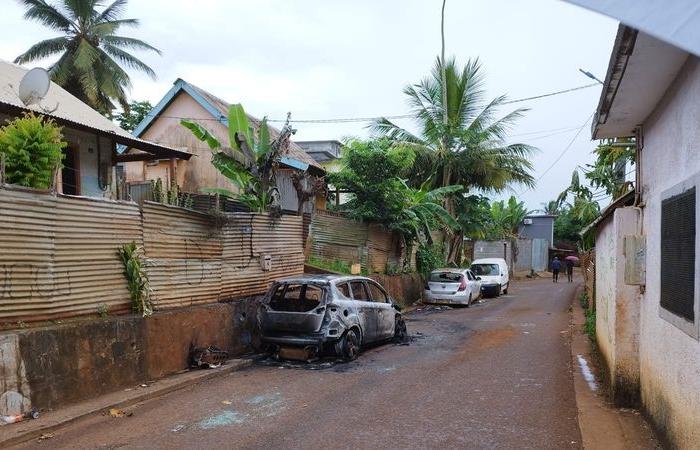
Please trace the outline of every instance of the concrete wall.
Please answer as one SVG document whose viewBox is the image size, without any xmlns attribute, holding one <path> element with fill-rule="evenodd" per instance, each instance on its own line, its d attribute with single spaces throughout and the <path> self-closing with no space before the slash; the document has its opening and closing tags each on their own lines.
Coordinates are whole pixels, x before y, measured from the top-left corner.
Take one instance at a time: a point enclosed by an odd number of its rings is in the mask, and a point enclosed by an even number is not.
<svg viewBox="0 0 700 450">
<path fill-rule="evenodd" d="M 211 344 L 228 351 L 233 356 L 251 351 L 256 323 L 256 304 L 252 298 L 228 303 L 207 305 L 155 313 L 152 317 L 123 316 L 0 334 L 0 414 L 16 414 L 31 408 L 54 408 L 162 377 L 187 368 L 190 345 L 206 347 Z"/>
<path fill-rule="evenodd" d="M 660 215 L 663 193 L 684 181 L 697 186 L 696 176 L 700 173 L 700 76 L 699 59 L 691 56 L 653 113 L 644 123 L 644 148 L 641 153 L 642 171 L 642 187 L 644 192 L 643 229 L 647 237 L 646 290 L 641 306 L 640 360 L 642 401 L 645 410 L 658 428 L 666 434 L 671 442 L 681 448 L 695 448 L 700 440 L 700 344 L 696 334 L 688 333 L 687 328 L 697 329 L 697 321 L 684 330 L 665 315 L 666 311 L 660 308 Z M 700 264 L 696 261 L 696 312 L 697 308 L 699 285 L 698 268 Z M 697 248 L 700 238 L 696 237 L 696 259 L 700 252 Z"/>
<path fill-rule="evenodd" d="M 512 264 L 512 257 L 511 244 L 510 240 L 506 241 L 484 241 L 480 240 L 475 242 L 474 247 L 474 260 L 485 258 L 501 258 L 505 259 L 510 269 Z M 504 249 L 504 242 L 505 244 L 505 252 Z"/>
<path fill-rule="evenodd" d="M 635 208 L 622 208 L 615 211 L 614 215 L 599 225 L 596 240 L 596 336 L 599 349 L 606 363 L 608 380 L 612 396 L 617 404 L 623 406 L 637 406 L 639 399 L 639 381 L 640 377 L 639 358 L 639 327 L 640 292 L 638 286 L 631 286 L 624 283 L 625 264 L 624 243 L 624 236 L 637 234 L 639 225 L 639 210 Z"/>
</svg>

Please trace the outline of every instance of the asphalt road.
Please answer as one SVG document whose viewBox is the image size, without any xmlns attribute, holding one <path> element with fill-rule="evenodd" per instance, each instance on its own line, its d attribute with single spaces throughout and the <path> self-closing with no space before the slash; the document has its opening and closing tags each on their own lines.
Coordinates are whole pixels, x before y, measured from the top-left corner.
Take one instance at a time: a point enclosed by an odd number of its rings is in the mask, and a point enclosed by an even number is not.
<svg viewBox="0 0 700 450">
<path fill-rule="evenodd" d="M 351 364 L 280 365 L 271 361 L 128 408 L 131 417 L 114 418 L 107 416 L 92 417 L 56 432 L 54 439 L 27 443 L 25 447 L 48 448 L 470 448 L 581 448 L 581 439 L 578 427 L 569 344 L 569 306 L 573 299 L 575 284 L 537 280 L 513 284 L 510 295 L 485 301 L 468 309 L 424 310 L 409 314 L 408 328 L 412 338 L 408 345 L 389 344 L 370 348 Z"/>
</svg>

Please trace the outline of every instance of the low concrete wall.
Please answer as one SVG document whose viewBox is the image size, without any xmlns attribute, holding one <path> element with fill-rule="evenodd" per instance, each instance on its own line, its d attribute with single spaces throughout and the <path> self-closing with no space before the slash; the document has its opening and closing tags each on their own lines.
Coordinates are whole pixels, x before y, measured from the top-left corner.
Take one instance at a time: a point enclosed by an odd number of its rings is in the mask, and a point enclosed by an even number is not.
<svg viewBox="0 0 700 450">
<path fill-rule="evenodd" d="M 251 351 L 255 332 L 255 299 L 251 298 L 228 303 L 213 304 L 160 312 L 146 318 L 138 316 L 123 316 L 99 320 L 23 330 L 0 334 L 0 414 L 16 414 L 32 407 L 41 409 L 54 408 L 159 378 L 187 368 L 190 346 L 206 346 L 213 345 L 228 351 L 231 356 L 240 355 Z"/>
</svg>

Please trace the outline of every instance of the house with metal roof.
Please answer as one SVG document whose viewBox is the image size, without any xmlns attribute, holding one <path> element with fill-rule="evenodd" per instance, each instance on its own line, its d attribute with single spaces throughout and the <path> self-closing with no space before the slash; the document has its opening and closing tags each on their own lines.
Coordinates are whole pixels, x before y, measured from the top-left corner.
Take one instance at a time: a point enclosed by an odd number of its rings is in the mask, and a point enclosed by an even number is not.
<svg viewBox="0 0 700 450">
<path fill-rule="evenodd" d="M 660 2 L 649 0 L 634 1 L 570 0 L 575 3 L 622 19 L 614 44 L 599 103 L 594 116 L 592 135 L 594 139 L 633 137 L 636 148 L 635 192 L 617 200 L 587 230 L 596 232 L 595 281 L 596 342 L 605 362 L 614 399 L 620 405 L 639 405 L 672 448 L 697 448 L 700 437 L 700 270 L 700 195 L 700 80 L 700 14 L 696 0 L 677 0 Z"/>
<path fill-rule="evenodd" d="M 231 104 L 182 79 L 177 79 L 172 87 L 137 127 L 133 132 L 137 137 L 165 144 L 191 153 L 196 156 L 188 161 L 164 158 L 156 161 L 130 161 L 132 154 L 139 152 L 128 150 L 124 156 L 124 174 L 126 182 L 133 185 L 159 179 L 168 184 L 176 183 L 183 192 L 198 193 L 207 188 L 223 188 L 236 192 L 237 188 L 211 164 L 211 151 L 207 146 L 195 138 L 190 131 L 180 124 L 182 119 L 187 119 L 198 123 L 207 129 L 223 143 L 228 142 L 228 112 Z M 282 209 L 297 212 L 299 204 L 297 193 L 292 182 L 292 173 L 297 172 L 318 176 L 325 175 L 325 169 L 294 142 L 290 142 L 287 153 L 280 159 L 281 167 L 277 177 L 277 181 Z M 315 207 L 316 201 L 303 201 L 303 211 L 310 212 Z M 254 127 L 259 126 L 260 120 L 249 115 L 249 120 Z M 271 139 L 275 139 L 279 135 L 279 131 L 270 126 Z M 325 203 L 325 198 L 317 202 L 322 208 Z"/>
<path fill-rule="evenodd" d="M 0 61 L 0 122 L 5 122 L 30 111 L 51 118 L 62 127 L 62 133 L 67 144 L 62 169 L 58 172 L 55 186 L 58 193 L 91 197 L 112 198 L 116 195 L 113 182 L 113 173 L 116 164 L 123 160 L 124 156 L 116 152 L 118 144 L 138 149 L 138 155 L 129 156 L 134 160 L 146 162 L 162 159 L 187 160 L 193 155 L 188 152 L 135 137 L 115 124 L 56 84 L 51 82 L 48 91 L 39 104 L 27 106 L 20 100 L 18 92 L 19 84 L 28 70 L 8 62 Z"/>
</svg>

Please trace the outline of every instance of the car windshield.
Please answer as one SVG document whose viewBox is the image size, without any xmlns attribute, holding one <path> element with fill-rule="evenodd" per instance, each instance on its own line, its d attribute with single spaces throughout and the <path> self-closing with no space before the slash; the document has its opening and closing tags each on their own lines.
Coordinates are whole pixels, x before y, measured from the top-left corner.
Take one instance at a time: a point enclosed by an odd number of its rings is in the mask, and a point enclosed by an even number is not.
<svg viewBox="0 0 700 450">
<path fill-rule="evenodd" d="M 430 279 L 431 282 L 440 282 L 444 283 L 449 282 L 460 282 L 462 278 L 462 274 L 455 272 L 439 271 L 431 272 Z"/>
<path fill-rule="evenodd" d="M 475 264 L 471 266 L 471 270 L 478 276 L 498 276 L 500 273 L 498 264 Z"/>
</svg>

